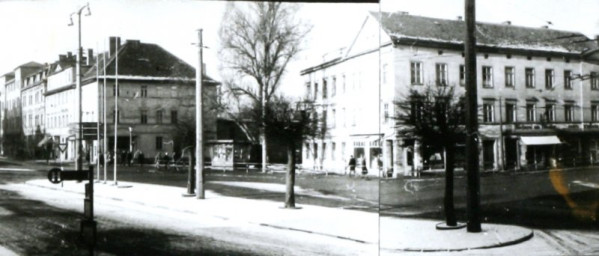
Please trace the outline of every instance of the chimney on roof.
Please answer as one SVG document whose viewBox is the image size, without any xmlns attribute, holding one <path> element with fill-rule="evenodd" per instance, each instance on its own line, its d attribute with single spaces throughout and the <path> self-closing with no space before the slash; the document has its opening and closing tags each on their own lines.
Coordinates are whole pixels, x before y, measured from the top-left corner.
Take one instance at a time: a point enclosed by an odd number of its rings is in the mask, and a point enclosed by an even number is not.
<svg viewBox="0 0 599 256">
<path fill-rule="evenodd" d="M 461 16 L 457 16 L 457 20 L 460 21 L 464 20 L 463 19 L 463 17 Z"/>
<path fill-rule="evenodd" d="M 512 24 L 511 21 L 508 20 L 508 21 L 503 22 L 503 24 L 510 25 Z"/>
<path fill-rule="evenodd" d="M 67 58 L 67 56 L 63 54 L 60 54 L 59 57 L 59 61 L 61 62 L 65 62 Z"/>
<path fill-rule="evenodd" d="M 120 47 L 121 42 L 121 38 L 119 37 L 109 37 L 109 56 L 111 57 L 116 53 L 118 48 L 116 47 Z"/>
<path fill-rule="evenodd" d="M 140 40 L 126 40 L 126 44 L 128 44 L 133 47 L 138 47 L 140 44 Z"/>
<path fill-rule="evenodd" d="M 548 25 L 545 25 L 541 26 L 541 28 L 547 29 L 550 27 Z"/>
<path fill-rule="evenodd" d="M 89 66 L 93 65 L 93 63 L 95 60 L 93 53 L 93 49 L 89 48 L 91 49 L 88 49 L 87 56 L 87 63 L 85 63 Z"/>
<path fill-rule="evenodd" d="M 72 52 L 67 52 L 67 59 L 70 60 L 73 58 Z"/>
</svg>

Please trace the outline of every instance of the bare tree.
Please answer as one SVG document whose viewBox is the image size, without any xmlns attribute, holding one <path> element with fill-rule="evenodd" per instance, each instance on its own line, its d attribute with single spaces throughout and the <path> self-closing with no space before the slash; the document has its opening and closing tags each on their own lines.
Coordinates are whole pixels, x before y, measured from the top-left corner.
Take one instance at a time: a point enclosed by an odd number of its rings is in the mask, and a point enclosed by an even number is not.
<svg viewBox="0 0 599 256">
<path fill-rule="evenodd" d="M 465 132 L 464 121 L 465 106 L 463 98 L 458 95 L 455 91 L 454 86 L 426 86 L 425 88 L 411 89 L 408 94 L 401 101 L 395 102 L 400 114 L 397 117 L 402 127 L 398 132 L 400 136 L 407 138 L 412 138 L 421 141 L 424 146 L 428 146 L 437 151 L 442 150 L 445 154 L 444 158 L 445 162 L 444 166 L 446 175 L 445 185 L 444 208 L 447 226 L 456 226 L 457 222 L 455 213 L 453 195 L 453 183 L 455 160 L 455 145 L 459 142 L 463 142 Z"/>
<path fill-rule="evenodd" d="M 267 133 L 272 136 L 279 138 L 286 143 L 288 165 L 286 177 L 286 185 L 285 208 L 295 208 L 295 196 L 294 192 L 295 176 L 296 150 L 303 140 L 313 138 L 319 135 L 321 130 L 313 124 L 319 122 L 309 114 L 310 110 L 311 104 L 293 103 L 288 99 L 281 97 L 274 97 L 266 106 L 265 112 L 262 110 L 260 105 L 256 105 L 254 113 L 257 115 L 263 112 L 265 113 L 265 122 L 267 125 Z"/>
<path fill-rule="evenodd" d="M 292 4 L 273 2 L 231 3 L 227 5 L 219 33 L 222 48 L 218 51 L 225 66 L 223 77 L 232 77 L 236 79 L 228 79 L 229 89 L 235 93 L 245 95 L 252 101 L 261 105 L 263 110 L 258 120 L 260 124 L 260 140 L 262 147 L 262 169 L 266 172 L 267 156 L 267 145 L 265 115 L 265 107 L 275 94 L 280 85 L 287 66 L 291 59 L 298 54 L 303 39 L 310 29 L 301 21 L 296 18 L 297 6 Z M 251 80 L 250 84 L 243 84 L 245 78 Z"/>
</svg>

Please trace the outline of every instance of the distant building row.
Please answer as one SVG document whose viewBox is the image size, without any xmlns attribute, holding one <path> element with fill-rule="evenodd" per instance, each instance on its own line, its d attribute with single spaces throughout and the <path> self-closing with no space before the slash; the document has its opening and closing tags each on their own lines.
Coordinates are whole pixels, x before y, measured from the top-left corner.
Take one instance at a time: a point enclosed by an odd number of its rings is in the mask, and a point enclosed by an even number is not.
<svg viewBox="0 0 599 256">
<path fill-rule="evenodd" d="M 464 93 L 464 60 L 463 41 L 466 23 L 462 20 L 447 20 L 410 15 L 402 12 L 392 13 L 370 13 L 353 43 L 337 56 L 305 69 L 301 73 L 305 80 L 305 99 L 312 101 L 327 128 L 327 134 L 322 138 L 305 142 L 303 146 L 303 165 L 342 173 L 351 155 L 365 159 L 371 174 L 378 174 L 378 170 L 401 175 L 410 175 L 419 170 L 431 168 L 435 159 L 443 153 L 426 151 L 418 140 L 399 136 L 398 130 L 407 128 L 395 119 L 398 110 L 395 103 L 406 99 L 409 90 L 414 88 L 419 90 L 427 86 L 455 86 L 458 93 Z M 597 38 L 593 41 L 580 33 L 542 28 L 523 27 L 506 24 L 476 23 L 478 96 L 481 167 L 494 170 L 513 169 L 546 168 L 553 157 L 565 165 L 593 164 L 599 160 L 599 48 Z"/>
<path fill-rule="evenodd" d="M 84 127 L 84 149 L 89 159 L 94 161 L 103 146 L 103 138 L 98 139 L 95 131 L 98 123 L 103 134 L 103 123 L 107 124 L 107 137 L 108 151 L 113 151 L 115 131 L 114 124 L 118 123 L 117 151 L 140 150 L 149 158 L 160 152 L 180 151 L 189 141 L 176 140 L 177 125 L 182 122 L 195 123 L 195 69 L 159 46 L 134 40 L 128 40 L 122 45 L 119 37 L 110 37 L 110 51 L 94 55 L 91 49 L 82 58 L 82 120 Z M 51 157 L 56 159 L 73 160 L 75 153 L 78 107 L 75 87 L 76 75 L 76 56 L 70 54 L 59 56 L 59 60 L 50 64 L 27 63 L 0 77 L 0 102 L 2 127 L 0 131 L 4 154 L 17 155 L 32 155 L 37 149 L 45 147 L 44 143 L 50 143 Z M 205 107 L 205 139 L 214 141 L 216 138 L 217 113 L 210 107 Z M 205 75 L 203 80 L 205 104 L 210 106 L 214 104 L 219 83 Z M 118 99 L 118 109 L 115 109 L 114 99 Z M 118 83 L 119 91 L 115 91 L 115 83 Z M 104 89 L 106 94 L 106 100 L 104 104 Z M 116 63 L 118 54 L 118 74 Z"/>
</svg>

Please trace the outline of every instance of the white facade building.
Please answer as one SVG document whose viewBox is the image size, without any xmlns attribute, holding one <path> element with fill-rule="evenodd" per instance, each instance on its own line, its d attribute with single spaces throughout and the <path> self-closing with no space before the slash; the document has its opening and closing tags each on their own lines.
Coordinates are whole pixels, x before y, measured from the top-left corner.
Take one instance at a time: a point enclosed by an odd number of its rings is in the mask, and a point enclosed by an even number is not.
<svg viewBox="0 0 599 256">
<path fill-rule="evenodd" d="M 454 86 L 459 94 L 464 92 L 464 64 L 463 43 L 465 24 L 463 20 L 447 20 L 410 15 L 406 13 L 370 13 L 354 41 L 340 57 L 303 69 L 308 100 L 312 100 L 321 113 L 342 109 L 349 112 L 335 116 L 342 122 L 350 122 L 350 126 L 329 126 L 327 137 L 315 142 L 306 142 L 304 146 L 304 164 L 308 169 L 313 167 L 342 172 L 347 164 L 347 156 L 352 153 L 365 159 L 372 175 L 380 174 L 376 171 L 382 163 L 382 170 L 397 175 L 410 175 L 430 167 L 429 155 L 424 155 L 419 141 L 412 138 L 402 138 L 396 132 L 404 127 L 397 119 L 395 102 L 406 100 L 410 89 L 420 90 L 428 86 Z M 592 163 L 598 159 L 597 137 L 599 133 L 599 53 L 599 45 L 580 33 L 542 28 L 530 28 L 504 24 L 477 23 L 477 64 L 480 146 L 482 168 L 492 170 L 546 168 L 552 158 L 567 164 Z M 328 97 L 313 93 L 324 91 L 325 82 L 327 87 L 339 76 L 357 82 L 358 86 L 349 86 L 349 93 Z M 340 158 L 335 158 L 328 152 L 342 143 L 346 145 Z M 384 159 L 380 165 L 374 159 L 382 153 Z"/>
</svg>

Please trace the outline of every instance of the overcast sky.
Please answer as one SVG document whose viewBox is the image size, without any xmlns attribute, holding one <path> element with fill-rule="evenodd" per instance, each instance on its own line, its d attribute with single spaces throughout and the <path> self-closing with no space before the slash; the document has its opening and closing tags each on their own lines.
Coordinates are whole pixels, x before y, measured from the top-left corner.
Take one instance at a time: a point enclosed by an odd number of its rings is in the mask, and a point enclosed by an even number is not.
<svg viewBox="0 0 599 256">
<path fill-rule="evenodd" d="M 0 0 L 0 74 L 5 74 L 21 64 L 31 61 L 42 63 L 55 61 L 59 54 L 77 50 L 77 27 L 68 27 L 69 15 L 89 1 L 92 15 L 83 17 L 82 22 L 83 47 L 104 50 L 107 36 L 121 36 L 122 40 L 135 39 L 160 45 L 192 65 L 197 62 L 197 50 L 192 44 L 197 41 L 197 28 L 204 29 L 204 44 L 210 48 L 204 51 L 208 75 L 220 80 L 218 68 L 218 30 L 226 2 L 214 1 L 166 0 L 132 0 L 124 1 L 110 0 L 94 1 L 52 0 L 22 1 Z M 509 20 L 515 25 L 539 27 L 551 21 L 551 28 L 581 32 L 590 37 L 599 34 L 599 0 L 504 0 L 500 1 L 478 0 L 477 5 L 477 20 L 498 23 Z M 299 73 L 309 63 L 322 58 L 322 54 L 349 45 L 369 11 L 378 11 L 379 4 L 307 3 L 302 5 L 299 15 L 314 26 L 305 46 L 305 50 L 289 67 L 285 82 L 285 90 L 295 94 L 302 84 Z M 380 7 L 381 11 L 406 11 L 410 14 L 451 19 L 464 15 L 464 0 L 382 0 Z"/>
</svg>

